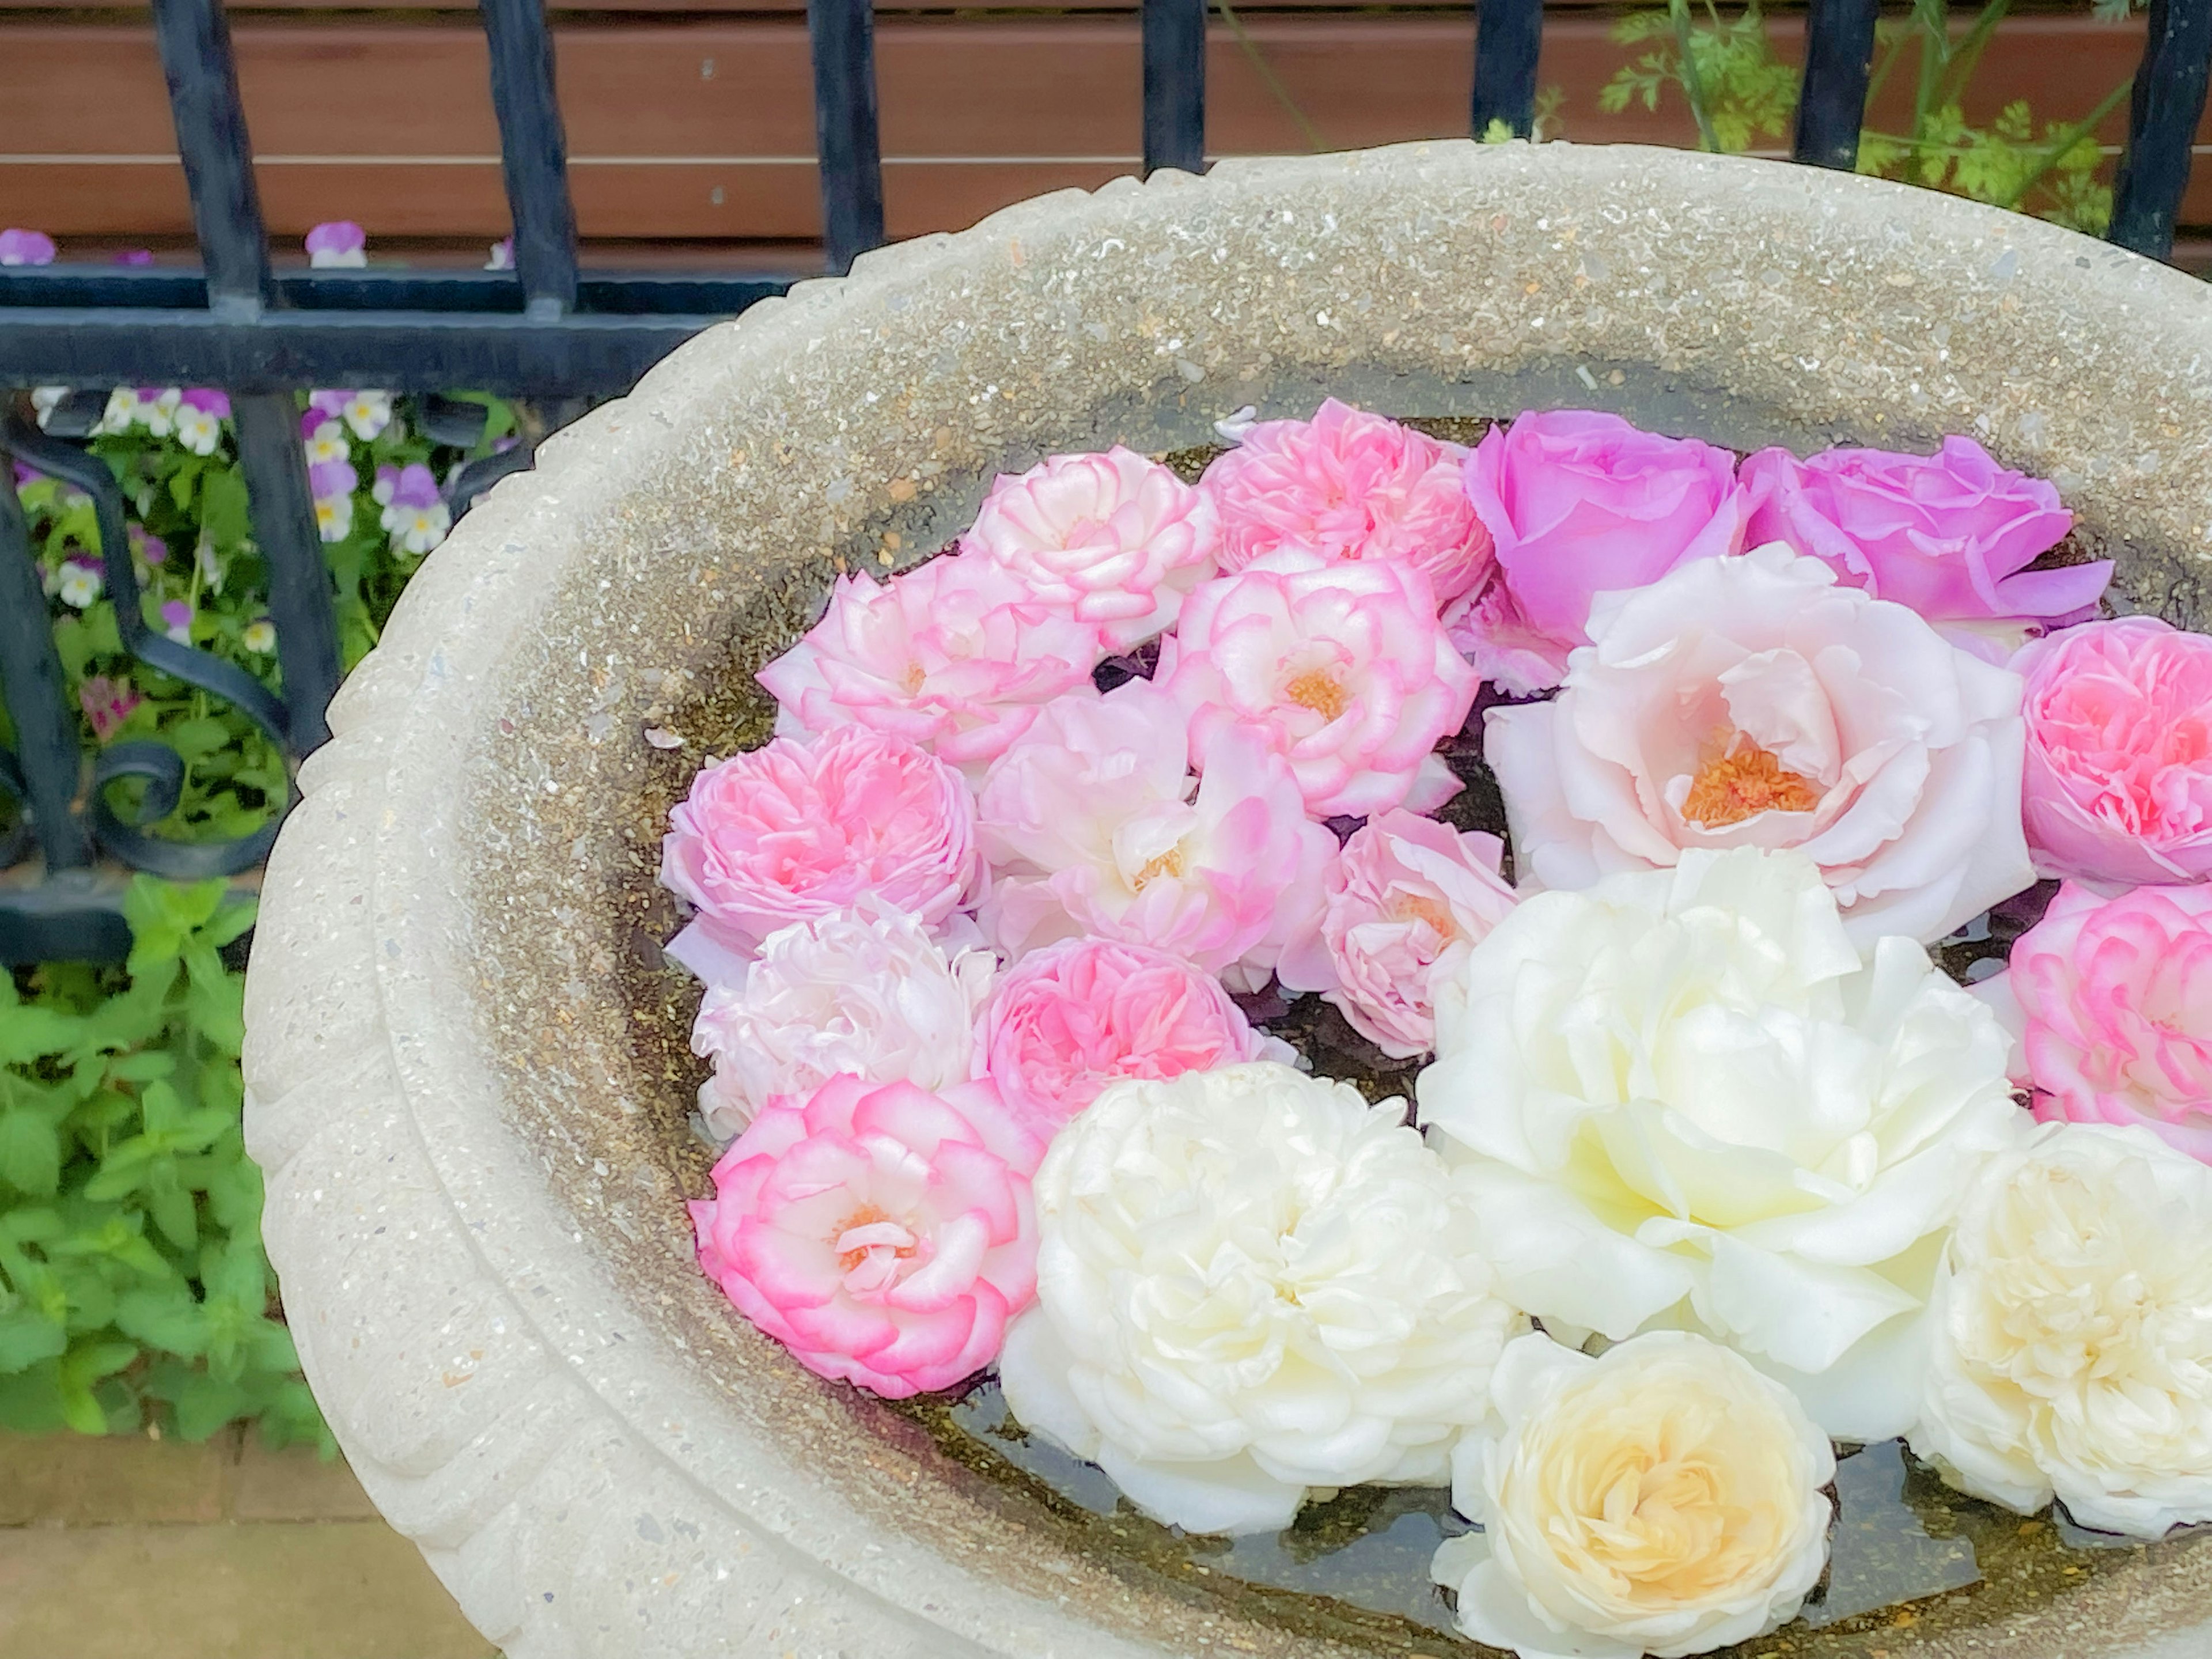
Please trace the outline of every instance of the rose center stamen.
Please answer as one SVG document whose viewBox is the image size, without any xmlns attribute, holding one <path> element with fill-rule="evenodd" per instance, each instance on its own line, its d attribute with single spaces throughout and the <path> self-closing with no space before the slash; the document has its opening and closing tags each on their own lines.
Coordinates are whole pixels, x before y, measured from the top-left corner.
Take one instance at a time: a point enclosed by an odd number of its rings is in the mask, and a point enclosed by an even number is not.
<svg viewBox="0 0 2212 1659">
<path fill-rule="evenodd" d="M 1349 705 L 1350 696 L 1340 682 L 1323 671 L 1313 670 L 1295 677 L 1285 685 L 1285 695 L 1292 702 L 1322 714 L 1325 720 L 1333 721 L 1341 717 Z"/>
<path fill-rule="evenodd" d="M 1739 735 L 1733 748 L 1706 762 L 1697 770 L 1681 810 L 1685 818 L 1710 829 L 1731 826 L 1768 811 L 1805 811 L 1817 806 L 1820 792 L 1809 780 L 1781 766 L 1778 757 L 1745 736 Z"/>
<path fill-rule="evenodd" d="M 1133 891 L 1140 893 L 1152 880 L 1163 875 L 1181 878 L 1186 868 L 1179 845 L 1150 860 L 1131 878 L 1130 885 Z"/>
</svg>

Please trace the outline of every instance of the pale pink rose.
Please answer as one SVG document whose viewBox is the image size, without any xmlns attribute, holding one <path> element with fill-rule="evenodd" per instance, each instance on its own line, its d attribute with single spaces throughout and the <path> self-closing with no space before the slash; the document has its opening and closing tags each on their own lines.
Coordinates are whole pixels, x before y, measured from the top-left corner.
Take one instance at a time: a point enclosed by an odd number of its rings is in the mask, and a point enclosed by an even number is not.
<svg viewBox="0 0 2212 1659">
<path fill-rule="evenodd" d="M 1215 573 L 1218 535 L 1212 503 L 1170 470 L 1119 446 L 1105 453 L 1055 455 L 1021 475 L 1000 475 L 988 494 L 972 528 L 960 540 L 962 553 L 989 558 L 1017 575 L 1035 597 L 1098 628 L 1108 648 L 1123 651 L 1172 625 L 1186 594 Z"/>
<path fill-rule="evenodd" d="M 1854 943 L 1864 951 L 1884 934 L 1934 941 L 2032 880 L 2018 806 L 2024 738 L 2020 677 L 1948 643 L 1911 611 L 1838 583 L 1828 567 L 1776 544 L 1737 557 L 1692 561 L 1638 592 L 1601 595 L 1589 621 L 1593 645 L 1576 651 L 1557 700 L 1486 712 L 1486 757 L 1501 784 L 1522 886 L 1575 890 L 1617 872 L 1672 866 L 1688 848 L 1797 848 L 1820 865 Z"/>
<path fill-rule="evenodd" d="M 2015 1036 L 2014 1078 L 2031 1088 L 2038 1118 L 2148 1127 L 2184 1153 L 2212 1163 L 2212 887 L 2139 887 L 2109 900 L 2073 882 L 2062 885 L 2040 922 L 2014 943 L 2008 971 L 1975 988 L 1998 1012 Z"/>
<path fill-rule="evenodd" d="M 1294 1062 L 1290 1046 L 1254 1030 L 1217 980 L 1164 951 L 1117 941 L 1085 938 L 1066 941 L 1027 955 L 1001 977 L 975 1032 L 975 1073 L 989 1075 L 1009 1109 L 1045 1138 L 1089 1103 L 1109 1081 L 1128 1077 L 1163 1080 L 1185 1073 L 1258 1060 Z"/>
<path fill-rule="evenodd" d="M 945 555 L 878 585 L 863 572 L 839 579 L 822 621 L 757 677 L 780 704 L 777 732 L 787 736 L 856 723 L 905 737 L 957 766 L 981 769 L 1033 720 L 1037 706 L 1057 696 L 1084 693 L 1104 651 L 1097 627 L 1034 597 L 1019 578 L 988 558 Z"/>
<path fill-rule="evenodd" d="M 1245 990 L 1264 983 L 1283 949 L 1319 923 L 1322 873 L 1336 845 L 1329 831 L 1308 817 L 1290 768 L 1253 732 L 1230 728 L 1201 750 L 1202 782 L 1189 775 L 1185 716 L 1177 702 L 1154 683 L 1137 679 L 1100 698 L 1064 700 L 1047 707 L 1033 727 L 993 766 L 978 796 L 979 826 L 988 861 L 996 878 L 980 916 L 999 948 L 1012 958 L 1060 939 L 1090 934 L 1164 949 Z"/>
<path fill-rule="evenodd" d="M 2151 617 L 2083 623 L 2027 644 L 2011 665 L 2025 678 L 2027 733 L 2024 808 L 2027 837 L 2039 873 L 2111 883 L 2153 884 L 2201 881 L 2212 875 L 2212 637 L 2179 630 Z"/>
<path fill-rule="evenodd" d="M 1009 1321 L 1034 1297 L 1037 1240 L 1030 1179 L 1043 1148 L 1006 1113 L 988 1083 L 965 1083 L 935 1093 L 907 1082 L 875 1086 L 849 1076 L 833 1079 L 805 1101 L 781 1101 L 763 1109 L 714 1168 L 714 1198 L 690 1203 L 702 1269 L 751 1322 L 815 1372 L 894 1399 L 950 1388 L 994 1360 Z"/>
<path fill-rule="evenodd" d="M 1481 681 L 1492 683 L 1515 696 L 1525 696 L 1553 689 L 1563 679 L 1573 642 L 1547 634 L 1528 623 L 1500 571 L 1494 569 L 1484 585 L 1447 608 L 1441 617 L 1449 640 L 1463 655 Z"/>
<path fill-rule="evenodd" d="M 1423 571 L 1440 605 L 1477 586 L 1492 566 L 1492 534 L 1474 514 L 1460 483 L 1459 469 L 1468 451 L 1330 398 L 1310 419 L 1259 422 L 1245 429 L 1237 447 L 1212 461 L 1200 483 L 1220 512 L 1223 566 L 1232 572 L 1285 548 L 1316 554 L 1331 562 L 1399 560 Z"/>
<path fill-rule="evenodd" d="M 782 738 L 702 770 L 684 802 L 673 808 L 662 852 L 661 882 L 698 908 L 696 917 L 666 948 L 670 956 L 709 982 L 733 980 L 760 939 L 793 921 L 842 913 L 866 895 L 937 927 L 969 901 L 980 879 L 972 793 L 958 774 L 903 738 L 854 726 L 832 731 L 811 744 Z"/>
<path fill-rule="evenodd" d="M 698 1091 L 699 1111 L 709 1131 L 722 1139 L 737 1133 L 775 1097 L 809 1095 L 832 1077 L 847 1073 L 872 1083 L 909 1081 L 933 1091 L 970 1079 L 975 1014 L 990 989 L 996 959 L 989 951 L 972 945 L 951 952 L 914 917 L 864 894 L 851 913 L 811 918 L 769 934 L 738 981 L 709 985 L 692 1030 L 692 1051 L 714 1060 L 714 1073 Z"/>
<path fill-rule="evenodd" d="M 1436 1027 L 1429 981 L 1440 963 L 1448 969 L 1490 933 L 1517 902 L 1499 872 L 1504 844 L 1492 835 L 1458 832 L 1444 823 L 1401 809 L 1371 818 L 1348 838 L 1326 878 L 1327 901 L 1320 929 L 1310 945 L 1286 955 L 1278 972 L 1288 989 L 1322 992 L 1355 1028 L 1393 1058 L 1410 1058 L 1434 1048 Z"/>
<path fill-rule="evenodd" d="M 2109 558 L 2048 571 L 2027 567 L 2066 538 L 2075 522 L 2051 483 L 2004 469 L 1972 438 L 1947 438 L 1935 455 L 1899 455 L 1885 449 L 1830 449 L 1802 461 L 1785 449 L 1761 449 L 1737 474 L 1751 507 L 1746 543 L 1784 542 L 1834 570 L 1837 580 L 1920 612 L 1946 639 L 1994 662 L 2002 662 L 2029 635 L 2092 617 L 2113 572 Z"/>
<path fill-rule="evenodd" d="M 1473 507 L 1494 538 L 1499 575 L 1511 598 L 1455 613 L 1451 623 L 1468 653 L 1480 663 L 1495 653 L 1528 652 L 1535 659 L 1554 658 L 1589 640 L 1586 624 L 1595 594 L 1644 586 L 1688 560 L 1738 552 L 1744 544 L 1745 498 L 1735 482 L 1733 456 L 1703 442 L 1649 434 L 1612 414 L 1565 410 L 1528 414 L 1486 433 L 1463 468 L 1464 485 Z M 1499 621 L 1510 624 L 1509 636 L 1492 643 L 1486 630 Z M 1511 689 L 1546 690 L 1557 679 Z M 1520 677 L 1530 678 L 1524 656 Z"/>
<path fill-rule="evenodd" d="M 1444 635 L 1425 577 L 1411 566 L 1389 562 L 1331 563 L 1313 554 L 1285 550 L 1202 587 L 1187 602 L 1178 632 L 1164 641 L 1157 678 L 1189 713 L 1193 757 L 1224 731 L 1255 732 L 1286 760 L 1313 817 L 1364 816 L 1401 805 L 1432 811 L 1462 787 L 1434 746 L 1464 725 L 1480 682 Z"/>
</svg>

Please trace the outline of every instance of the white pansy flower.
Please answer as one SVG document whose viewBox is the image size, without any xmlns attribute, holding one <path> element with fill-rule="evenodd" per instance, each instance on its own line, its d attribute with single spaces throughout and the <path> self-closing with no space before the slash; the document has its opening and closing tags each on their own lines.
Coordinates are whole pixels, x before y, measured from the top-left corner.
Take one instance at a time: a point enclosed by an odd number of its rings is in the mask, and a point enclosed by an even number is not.
<svg viewBox="0 0 2212 1659">
<path fill-rule="evenodd" d="M 807 1096 L 833 1076 L 848 1073 L 874 1085 L 906 1080 L 933 1091 L 971 1079 L 975 1018 L 994 981 L 995 959 L 987 949 L 964 948 L 951 957 L 921 921 L 902 911 L 878 905 L 859 914 L 814 918 L 769 934 L 739 984 L 710 986 L 693 1029 L 692 1049 L 714 1061 L 714 1074 L 698 1091 L 699 1109 L 710 1131 L 723 1140 L 735 1136 L 775 1096 Z"/>
<path fill-rule="evenodd" d="M 244 648 L 257 653 L 266 655 L 274 652 L 276 642 L 276 632 L 272 623 L 264 617 L 247 623 L 240 632 L 240 642 Z"/>
<path fill-rule="evenodd" d="M 1037 1304 L 1012 1328 L 1000 1366 L 1006 1401 L 1021 1424 L 1099 1465 L 1148 1514 L 1195 1532 L 1273 1532 L 1290 1523 L 1310 1487 L 1443 1481 L 1453 1437 L 1483 1415 L 1487 1374 L 1516 1316 L 1497 1298 L 1444 1166 L 1402 1121 L 1401 1102 L 1372 1106 L 1349 1086 L 1264 1060 L 1159 1079 L 1114 1081 L 1058 1134 L 1034 1182 L 1040 1238 Z"/>
<path fill-rule="evenodd" d="M 319 537 L 325 544 L 343 541 L 351 531 L 354 515 L 354 498 L 350 492 L 317 499 L 314 505 Z"/>
<path fill-rule="evenodd" d="M 2212 1170 L 2141 1128 L 2059 1123 L 2039 1127 L 2023 1147 L 1990 1162 L 1970 1190 L 1936 1282 L 1923 1420 L 1912 1435 L 1913 1448 L 1965 1492 L 2032 1514 L 2057 1496 L 2084 1527 L 2153 1538 L 2178 1524 L 2212 1519 Z"/>
<path fill-rule="evenodd" d="M 129 432 L 137 423 L 142 406 L 137 389 L 130 387 L 118 387 L 112 390 L 97 428 L 102 434 L 117 434 Z"/>
<path fill-rule="evenodd" d="M 386 507 L 381 516 L 383 525 L 391 533 L 393 548 L 412 555 L 423 555 L 439 546 L 450 531 L 452 523 L 450 511 L 441 501 L 424 505 L 395 505 Z"/>
<path fill-rule="evenodd" d="M 1914 940 L 1887 937 L 1863 960 L 1847 938 L 1820 870 L 1802 853 L 1688 851 L 1673 870 L 1612 877 L 1585 890 L 1526 898 L 1450 972 L 1435 975 L 1438 1059 L 1419 1079 L 1422 1121 L 1444 1135 L 1507 1297 L 1535 1316 L 1622 1339 L 1650 1328 L 1697 1328 L 1733 1346 L 1793 1387 L 1831 1435 L 1870 1440 L 1904 1433 L 1917 1413 L 1919 1329 L 1943 1236 L 1977 1160 L 2014 1142 L 2027 1123 L 2008 1092 L 2006 1036 L 1990 1011 L 1936 969 Z"/>
<path fill-rule="evenodd" d="M 306 458 L 310 467 L 348 460 L 351 453 L 343 423 L 337 418 L 329 418 L 319 422 L 307 438 L 304 444 Z"/>
<path fill-rule="evenodd" d="M 45 386 L 33 388 L 31 395 L 36 421 L 43 430 L 53 411 L 69 398 L 72 388 L 64 386 Z"/>
<path fill-rule="evenodd" d="M 182 403 L 182 388 L 173 387 L 161 390 L 151 401 L 141 398 L 136 407 L 135 416 L 152 436 L 168 437 L 175 429 L 176 417 Z"/>
<path fill-rule="evenodd" d="M 100 598 L 104 589 L 104 575 L 100 565 L 85 560 L 69 559 L 60 567 L 54 586 L 54 591 L 64 604 L 76 610 L 86 610 Z"/>
<path fill-rule="evenodd" d="M 185 404 L 179 407 L 173 416 L 174 433 L 179 444 L 192 453 L 205 456 L 213 454 L 221 439 L 222 422 L 220 416 L 193 404 Z"/>
<path fill-rule="evenodd" d="M 1824 1570 L 1831 1504 L 1822 1491 L 1835 1473 L 1832 1445 L 1790 1393 L 1727 1349 L 1692 1334 L 1654 1332 L 1589 1358 L 1538 1334 L 1507 1346 L 1491 1377 L 1492 1419 L 1462 1441 L 1454 1457 L 1454 1505 L 1486 1529 L 1449 1540 L 1437 1553 L 1432 1573 L 1455 1594 L 1462 1632 L 1532 1659 L 1675 1659 L 1763 1635 L 1792 1617 Z"/>
<path fill-rule="evenodd" d="M 393 419 L 392 395 L 387 391 L 357 390 L 349 394 L 342 410 L 343 419 L 356 437 L 364 441 L 372 441 L 386 430 Z"/>
</svg>

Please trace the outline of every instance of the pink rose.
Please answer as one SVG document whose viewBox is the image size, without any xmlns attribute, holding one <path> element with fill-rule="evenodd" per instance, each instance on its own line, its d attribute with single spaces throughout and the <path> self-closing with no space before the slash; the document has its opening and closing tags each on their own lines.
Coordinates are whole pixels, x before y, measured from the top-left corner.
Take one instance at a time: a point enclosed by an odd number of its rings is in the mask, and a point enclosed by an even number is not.
<svg viewBox="0 0 2212 1659">
<path fill-rule="evenodd" d="M 1232 729 L 1254 732 L 1285 759 L 1313 817 L 1369 815 L 1401 804 L 1431 811 L 1462 787 L 1433 748 L 1464 724 L 1480 682 L 1443 635 L 1425 578 L 1413 566 L 1391 562 L 1330 563 L 1314 554 L 1286 550 L 1263 557 L 1239 574 L 1208 583 L 1188 600 L 1177 633 L 1164 641 L 1157 678 L 1188 712 L 1194 757 L 1216 737 Z"/>
<path fill-rule="evenodd" d="M 1036 598 L 1098 627 L 1108 647 L 1123 651 L 1172 625 L 1186 593 L 1214 574 L 1217 532 L 1212 501 L 1166 468 L 1118 446 L 1105 453 L 1055 455 L 1019 476 L 1002 475 L 995 481 L 960 546 L 963 553 L 990 559 L 1016 575 Z"/>
<path fill-rule="evenodd" d="M 857 723 L 905 737 L 957 766 L 979 768 L 995 757 L 1035 717 L 1037 706 L 1055 697 L 1091 690 L 1090 674 L 1104 653 L 1097 628 L 1032 596 L 1020 579 L 990 559 L 956 556 L 938 557 L 879 585 L 863 572 L 839 579 L 822 621 L 757 677 L 779 702 L 778 733 L 790 735 Z"/>
<path fill-rule="evenodd" d="M 1601 594 L 1556 700 L 1486 711 L 1485 756 L 1501 785 L 1522 887 L 1578 890 L 1616 872 L 1673 867 L 1688 848 L 1797 848 L 1819 865 L 1860 950 L 1892 933 L 1932 942 L 2031 882 L 2018 805 L 2023 739 L 2020 677 L 1948 643 L 1911 611 L 1838 583 L 1827 566 L 1775 544 L 1736 557 L 1692 561 L 1640 591 Z"/>
<path fill-rule="evenodd" d="M 1513 695 L 1523 696 L 1555 688 L 1564 678 L 1573 641 L 1552 635 L 1532 625 L 1522 614 L 1510 586 L 1495 570 L 1484 586 L 1445 610 L 1442 617 L 1447 637 L 1483 681 L 1492 683 Z"/>
<path fill-rule="evenodd" d="M 1336 844 L 1328 830 L 1308 817 L 1289 767 L 1251 732 L 1229 728 L 1200 750 L 1203 781 L 1191 777 L 1185 757 L 1190 747 L 1181 707 L 1154 683 L 1137 679 L 1100 698 L 1067 699 L 1045 708 L 1034 726 L 991 768 L 978 797 L 979 830 L 995 881 L 979 916 L 1003 952 L 1014 958 L 1057 940 L 1089 934 L 1155 947 L 1180 956 L 1203 971 L 1234 976 L 1236 988 L 1257 988 L 1272 972 L 1282 950 L 1319 922 L 1321 875 Z"/>
<path fill-rule="evenodd" d="M 1034 1297 L 1037 1237 L 1030 1182 L 1042 1146 L 1008 1116 L 988 1083 L 963 1084 L 934 1093 L 907 1082 L 879 1085 L 838 1076 L 801 1104 L 790 1099 L 767 1106 L 726 1152 L 713 1170 L 715 1197 L 690 1204 L 702 1268 L 745 1316 L 811 1370 L 895 1399 L 954 1386 L 996 1358 L 1008 1321 Z"/>
<path fill-rule="evenodd" d="M 1286 988 L 1323 992 L 1357 1030 L 1394 1058 L 1412 1058 L 1435 1047 L 1434 1013 L 1429 988 L 1431 974 L 1440 963 L 1455 962 L 1490 932 L 1517 902 L 1515 893 L 1498 874 L 1504 845 L 1492 835 L 1458 832 L 1443 823 L 1401 810 L 1370 819 L 1348 839 L 1326 878 L 1327 902 L 1318 935 L 1303 949 L 1286 956 L 1279 970 Z"/>
<path fill-rule="evenodd" d="M 2063 626 L 2092 615 L 2113 569 L 2109 560 L 2034 573 L 2025 567 L 2063 540 L 2073 524 L 2053 485 L 2002 468 L 1973 440 L 1954 436 L 1932 458 L 1865 449 L 1832 449 L 1801 461 L 1785 449 L 1770 448 L 1748 458 L 1739 474 L 1750 505 L 1745 541 L 1754 545 L 1779 540 L 1830 565 L 1840 581 L 1911 608 L 1960 645 L 1999 662 L 2032 630 Z"/>
<path fill-rule="evenodd" d="M 2147 1127 L 2182 1152 L 2212 1163 L 2212 890 L 2203 886 L 2138 887 L 2111 900 L 2069 882 L 2061 887 L 2041 921 L 2014 942 L 2007 972 L 1974 988 L 1996 1006 L 2019 1041 L 2014 1057 L 2015 1079 L 2033 1086 L 2034 1112 L 2039 1119 Z"/>
<path fill-rule="evenodd" d="M 968 902 L 980 878 L 972 793 L 957 773 L 902 738 L 854 726 L 832 731 L 811 745 L 784 738 L 703 769 L 695 779 L 688 799 L 673 809 L 662 853 L 661 883 L 696 907 L 698 915 L 666 948 L 669 955 L 708 982 L 732 981 L 762 939 L 792 922 L 844 913 L 866 895 L 936 927 Z"/>
<path fill-rule="evenodd" d="M 1509 428 L 1493 427 L 1482 439 L 1464 468 L 1464 484 L 1474 509 L 1495 538 L 1499 580 L 1510 591 L 1511 605 L 1494 600 L 1489 611 L 1467 608 L 1451 620 L 1479 663 L 1486 653 L 1484 623 L 1501 614 L 1551 646 L 1553 655 L 1587 641 L 1586 624 L 1595 594 L 1643 587 L 1688 560 L 1738 552 L 1744 544 L 1745 498 L 1735 482 L 1733 456 L 1701 441 L 1655 436 L 1613 415 L 1568 410 L 1520 416 Z"/>
<path fill-rule="evenodd" d="M 2024 807 L 2027 838 L 2039 873 L 2113 883 L 2150 884 L 2201 881 L 2212 875 L 2212 637 L 2179 630 L 2151 617 L 2083 623 L 2027 644 L 2012 663 L 2026 680 L 2027 752 Z"/>
<path fill-rule="evenodd" d="M 1330 398 L 1310 421 L 1261 422 L 1246 429 L 1237 446 L 1210 464 L 1200 485 L 1220 512 L 1223 566 L 1232 572 L 1285 548 L 1314 553 L 1330 562 L 1399 560 L 1423 571 L 1439 605 L 1455 599 L 1482 581 L 1492 563 L 1492 535 L 1469 507 L 1458 475 L 1466 450 Z"/>
<path fill-rule="evenodd" d="M 1117 1078 L 1166 1079 L 1184 1073 L 1261 1059 L 1289 1062 L 1296 1057 L 1286 1044 L 1255 1031 L 1217 981 L 1169 953 L 1141 945 L 1095 939 L 1068 940 L 1024 957 L 1002 976 L 975 1030 L 974 1068 L 979 1076 L 988 1072 L 1010 1109 L 1047 1138 Z"/>
</svg>

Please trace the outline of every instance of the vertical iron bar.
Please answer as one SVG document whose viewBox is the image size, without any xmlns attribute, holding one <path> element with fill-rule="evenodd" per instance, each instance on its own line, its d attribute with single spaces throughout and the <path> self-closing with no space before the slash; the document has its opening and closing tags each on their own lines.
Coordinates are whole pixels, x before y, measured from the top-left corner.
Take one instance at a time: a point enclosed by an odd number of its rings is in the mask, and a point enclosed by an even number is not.
<svg viewBox="0 0 2212 1659">
<path fill-rule="evenodd" d="M 2193 142 L 2205 107 L 2209 66 L 2212 66 L 2212 0 L 2151 0 L 2145 49 L 2133 85 L 2128 137 L 2115 185 L 2114 208 L 2107 240 L 2150 258 L 2163 259 L 2171 252 L 2178 210 L 2190 177 Z"/>
<path fill-rule="evenodd" d="M 1493 124 L 1501 123 L 1515 137 L 1528 138 L 1533 135 L 1537 76 L 1542 21 L 1542 0 L 1477 0 L 1477 34 L 1472 101 L 1472 136 L 1480 140 L 1487 137 Z"/>
<path fill-rule="evenodd" d="M 12 454 L 0 447 L 0 695 L 14 726 L 19 771 L 26 787 L 25 808 L 50 871 L 81 867 L 91 862 L 91 842 L 85 823 L 71 811 L 80 778 L 79 737 L 67 703 L 66 684 L 50 627 L 47 604 L 31 546 L 27 524 L 15 484 Z"/>
<path fill-rule="evenodd" d="M 1879 0 L 1812 0 L 1807 21 L 1807 44 L 1794 142 L 1794 156 L 1798 162 L 1847 171 L 1855 170 L 1876 36 Z"/>
<path fill-rule="evenodd" d="M 1146 175 L 1164 167 L 1198 174 L 1205 170 L 1206 0 L 1142 0 L 1143 167 Z"/>
<path fill-rule="evenodd" d="M 252 169 L 252 151 L 239 90 L 222 0 L 154 0 L 157 32 L 207 279 L 210 313 L 250 318 L 278 302 Z M 293 396 L 269 392 L 234 398 L 234 411 L 258 541 L 270 566 L 272 604 L 291 743 L 302 754 L 327 737 L 325 711 L 338 680 L 336 620 L 331 580 L 323 556 Z"/>
<path fill-rule="evenodd" d="M 813 62 L 818 160 L 828 266 L 834 276 L 845 274 L 858 254 L 881 245 L 884 239 L 884 204 L 873 53 L 872 0 L 808 0 L 807 11 Z"/>
<path fill-rule="evenodd" d="M 515 265 L 525 293 L 527 314 L 551 319 L 575 308 L 578 289 L 576 224 L 566 170 L 565 131 L 557 100 L 554 46 L 541 0 L 479 0 L 489 45 L 492 94 L 501 139 L 502 167 L 513 228 Z"/>
</svg>

